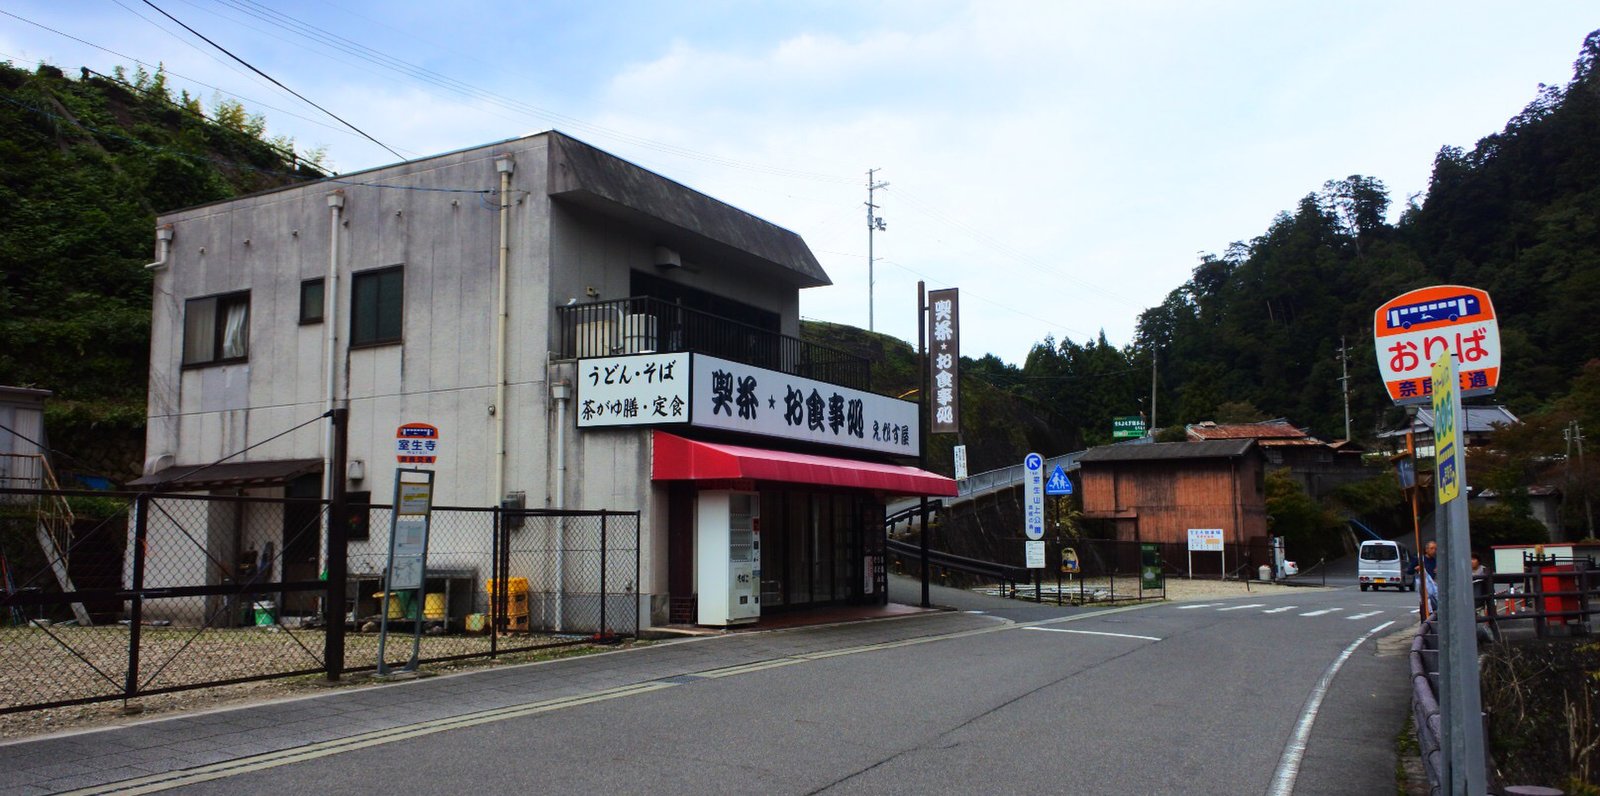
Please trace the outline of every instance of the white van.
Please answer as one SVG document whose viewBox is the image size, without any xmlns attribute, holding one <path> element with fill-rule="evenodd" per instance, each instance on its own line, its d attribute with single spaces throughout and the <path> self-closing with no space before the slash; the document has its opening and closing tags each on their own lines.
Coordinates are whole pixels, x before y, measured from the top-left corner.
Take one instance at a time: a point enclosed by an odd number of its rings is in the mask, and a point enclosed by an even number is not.
<svg viewBox="0 0 1600 796">
<path fill-rule="evenodd" d="M 1389 586 L 1402 590 L 1416 590 L 1415 560 L 1411 550 L 1393 541 L 1370 540 L 1361 542 L 1358 559 L 1358 574 L 1361 591 Z"/>
</svg>

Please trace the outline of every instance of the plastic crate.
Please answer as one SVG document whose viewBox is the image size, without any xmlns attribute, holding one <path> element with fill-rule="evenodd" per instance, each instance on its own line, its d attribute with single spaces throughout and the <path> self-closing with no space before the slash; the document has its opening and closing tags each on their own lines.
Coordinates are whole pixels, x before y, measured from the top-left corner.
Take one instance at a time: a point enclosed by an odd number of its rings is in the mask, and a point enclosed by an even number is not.
<svg viewBox="0 0 1600 796">
<path fill-rule="evenodd" d="M 511 595 L 521 594 L 525 595 L 530 591 L 527 578 L 521 577 L 505 579 L 504 591 Z M 485 588 L 488 595 L 494 596 L 501 581 L 491 578 L 486 581 Z"/>
</svg>

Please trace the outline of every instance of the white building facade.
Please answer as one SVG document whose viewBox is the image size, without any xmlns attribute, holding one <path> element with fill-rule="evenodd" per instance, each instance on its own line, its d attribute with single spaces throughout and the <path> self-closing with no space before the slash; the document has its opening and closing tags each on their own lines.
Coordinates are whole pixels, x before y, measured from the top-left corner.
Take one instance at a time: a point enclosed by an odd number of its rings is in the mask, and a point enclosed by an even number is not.
<svg viewBox="0 0 1600 796">
<path fill-rule="evenodd" d="M 398 466 L 425 466 L 437 473 L 435 505 L 485 507 L 511 500 L 528 507 L 640 511 L 640 623 L 727 624 L 754 619 L 764 610 L 882 599 L 882 505 L 893 494 L 954 494 L 954 482 L 895 463 L 916 455 L 921 440 L 915 405 L 871 394 L 863 361 L 799 341 L 798 291 L 829 280 L 799 236 L 559 133 L 551 132 L 166 214 L 158 219 L 146 466 L 139 486 L 174 491 L 313 497 L 328 495 L 336 477 L 352 493 L 386 504 Z M 676 364 L 681 415 L 640 413 L 629 384 L 605 397 L 597 375 L 665 358 Z M 329 474 L 329 425 L 316 419 L 336 405 L 349 408 L 349 467 Z M 315 577 L 321 548 L 280 538 L 285 579 Z M 224 561 L 271 541 L 215 535 L 211 552 Z M 351 541 L 350 556 L 373 556 L 386 538 Z M 405 425 L 437 431 L 397 438 Z M 715 458 L 723 469 L 696 466 Z"/>
</svg>

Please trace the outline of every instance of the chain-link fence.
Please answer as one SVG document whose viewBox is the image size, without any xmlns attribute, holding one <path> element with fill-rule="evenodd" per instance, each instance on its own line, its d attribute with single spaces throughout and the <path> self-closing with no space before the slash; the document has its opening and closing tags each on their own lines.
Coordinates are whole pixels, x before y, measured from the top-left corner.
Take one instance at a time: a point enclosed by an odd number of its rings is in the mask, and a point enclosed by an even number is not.
<svg viewBox="0 0 1600 796">
<path fill-rule="evenodd" d="M 311 673 L 329 674 L 377 668 L 380 629 L 387 629 L 386 662 L 397 666 L 410 659 L 414 637 L 420 662 L 459 659 L 637 633 L 640 622 L 638 513 L 437 508 L 432 512 L 427 573 L 422 590 L 385 592 L 391 509 L 381 505 L 352 505 L 344 583 L 328 583 L 328 502 L 314 499 L 0 489 L 0 713 Z"/>
</svg>

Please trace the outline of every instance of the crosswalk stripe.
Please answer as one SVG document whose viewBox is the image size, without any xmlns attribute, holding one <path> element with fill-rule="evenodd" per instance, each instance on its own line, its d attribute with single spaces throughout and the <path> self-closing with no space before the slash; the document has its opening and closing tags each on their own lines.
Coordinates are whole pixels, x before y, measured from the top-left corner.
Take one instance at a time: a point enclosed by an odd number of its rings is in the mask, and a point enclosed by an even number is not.
<svg viewBox="0 0 1600 796">
<path fill-rule="evenodd" d="M 1344 609 L 1339 608 L 1330 608 L 1318 611 L 1314 611 L 1301 614 L 1299 615 L 1303 617 L 1313 617 L 1338 612 Z"/>
<path fill-rule="evenodd" d="M 1218 609 L 1219 612 L 1241 610 L 1261 607 L 1266 604 L 1247 604 L 1245 605 L 1238 605 Z"/>
<path fill-rule="evenodd" d="M 1193 604 L 1178 606 L 1178 610 L 1187 610 L 1210 607 L 1217 605 L 1217 603 L 1205 603 L 1201 604 Z"/>
<path fill-rule="evenodd" d="M 1380 610 L 1381 611 L 1372 611 L 1354 615 L 1348 617 L 1346 619 L 1357 620 L 1381 614 L 1384 612 Z"/>
<path fill-rule="evenodd" d="M 1297 608 L 1297 606 L 1291 605 L 1263 611 L 1261 612 L 1265 614 L 1274 614 L 1293 610 Z"/>
</svg>

